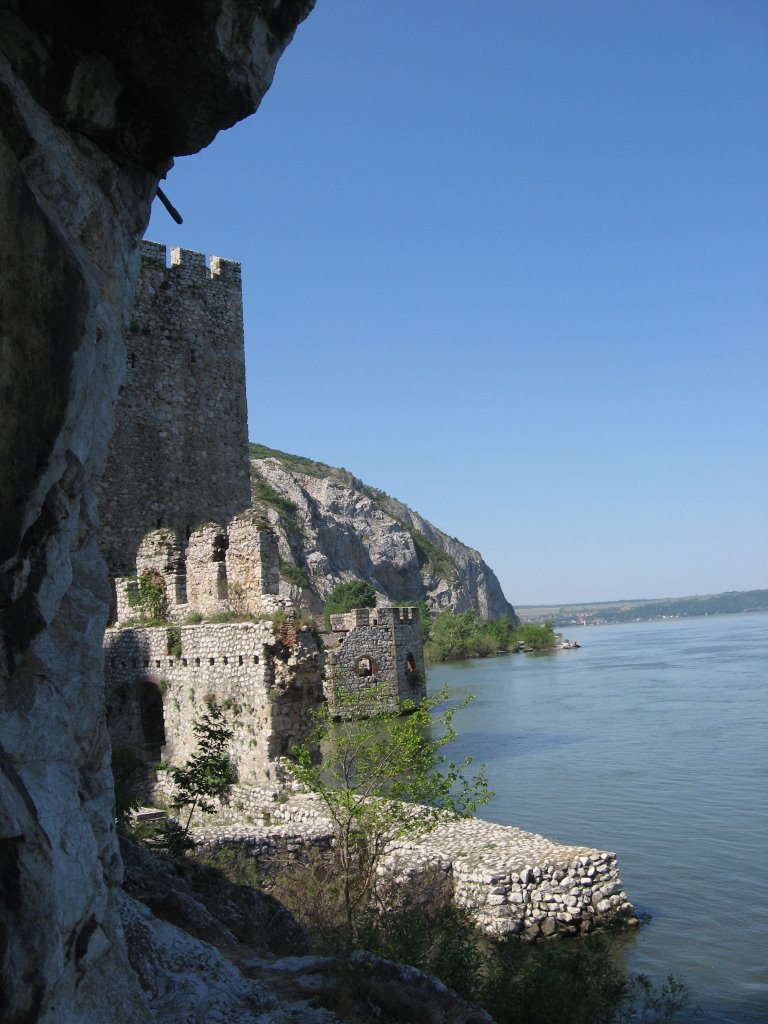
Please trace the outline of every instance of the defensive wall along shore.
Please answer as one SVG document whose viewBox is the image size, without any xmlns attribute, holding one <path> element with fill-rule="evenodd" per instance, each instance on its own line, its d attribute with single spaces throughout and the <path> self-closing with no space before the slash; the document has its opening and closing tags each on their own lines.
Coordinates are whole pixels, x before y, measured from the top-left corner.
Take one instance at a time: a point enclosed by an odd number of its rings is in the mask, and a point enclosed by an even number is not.
<svg viewBox="0 0 768 1024">
<path fill-rule="evenodd" d="M 469 910 L 482 932 L 496 939 L 514 934 L 527 941 L 563 935 L 585 934 L 616 921 L 637 924 L 633 908 L 622 886 L 615 853 L 584 847 L 563 845 L 521 829 L 471 818 L 447 820 L 418 841 L 394 843 L 388 851 L 383 867 L 397 878 L 413 877 L 435 869 L 450 879 L 456 904 Z M 298 793 L 279 803 L 274 794 L 236 785 L 229 804 L 238 808 L 239 819 L 219 826 L 195 828 L 193 838 L 201 853 L 236 848 L 253 858 L 260 873 L 266 876 L 279 859 L 300 859 L 311 849 L 328 850 L 332 844 L 332 827 L 317 797 Z"/>
<path fill-rule="evenodd" d="M 338 674 L 353 695 L 382 686 L 389 708 L 424 697 L 426 681 L 417 608 L 358 609 L 331 617 L 331 631 L 322 637 L 295 625 L 295 612 L 281 585 L 279 542 L 251 505 L 248 451 L 240 268 L 237 263 L 144 241 L 135 302 L 128 332 L 125 377 L 116 411 L 117 427 L 101 489 L 99 542 L 115 586 L 113 615 L 118 627 L 107 629 L 104 645 L 106 708 L 112 743 L 155 769 L 147 788 L 170 797 L 168 774 L 158 770 L 161 763 L 180 763 L 196 749 L 195 725 L 209 699 L 227 708 L 231 730 L 230 752 L 241 780 L 216 822 L 195 832 L 200 848 L 241 847 L 266 875 L 278 857 L 304 857 L 311 848 L 330 849 L 333 829 L 316 798 L 277 788 L 284 774 L 280 760 L 312 730 L 311 711 L 328 697 L 326 683 Z M 633 910 L 622 887 L 614 854 L 587 848 L 558 845 L 537 835 L 475 819 L 447 820 L 420 841 L 392 845 L 385 867 L 401 878 L 436 869 L 450 879 L 457 904 L 469 907 L 481 929 L 493 936 L 516 934 L 526 939 L 587 932 L 616 918 L 632 919 Z M 163 606 L 147 618 L 173 620 L 157 627 L 142 621 L 141 582 L 147 575 Z M 229 615 L 251 621 L 225 621 Z"/>
</svg>

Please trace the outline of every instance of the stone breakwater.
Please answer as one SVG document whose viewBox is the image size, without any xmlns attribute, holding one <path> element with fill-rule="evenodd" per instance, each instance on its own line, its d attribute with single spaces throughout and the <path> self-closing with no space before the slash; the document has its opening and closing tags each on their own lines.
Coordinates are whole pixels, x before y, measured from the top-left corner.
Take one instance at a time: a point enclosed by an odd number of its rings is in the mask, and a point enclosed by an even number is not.
<svg viewBox="0 0 768 1024">
<path fill-rule="evenodd" d="M 456 904 L 468 909 L 483 933 L 495 938 L 516 935 L 525 941 L 586 933 L 616 921 L 637 924 L 634 912 L 621 883 L 615 854 L 586 847 L 562 845 L 535 834 L 473 818 L 447 820 L 418 840 L 391 844 L 382 868 L 396 877 L 414 877 L 436 869 L 450 879 Z M 316 797 L 295 794 L 282 804 L 270 793 L 237 787 L 229 803 L 252 820 L 248 824 L 240 817 L 218 827 L 204 827 L 194 830 L 195 846 L 206 851 L 238 847 L 255 860 L 258 871 L 266 876 L 278 858 L 301 860 L 311 848 L 329 850 L 332 844 L 332 827 Z"/>
</svg>

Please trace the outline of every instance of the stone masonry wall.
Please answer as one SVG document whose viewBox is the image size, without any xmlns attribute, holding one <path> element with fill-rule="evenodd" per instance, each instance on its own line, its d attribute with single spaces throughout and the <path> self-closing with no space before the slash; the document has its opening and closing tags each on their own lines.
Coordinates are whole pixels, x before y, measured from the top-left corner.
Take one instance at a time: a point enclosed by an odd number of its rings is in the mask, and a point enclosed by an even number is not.
<svg viewBox="0 0 768 1024">
<path fill-rule="evenodd" d="M 226 526 L 208 522 L 191 534 L 185 544 L 171 528 L 161 528 L 150 532 L 141 540 L 136 557 L 137 577 L 149 568 L 162 576 L 167 599 L 167 615 L 178 622 L 193 614 L 209 616 L 231 613 L 256 616 L 285 610 L 287 602 L 279 597 L 279 554 L 276 536 L 250 511 L 233 518 Z M 115 621 L 124 623 L 139 616 L 137 581 L 131 577 L 118 577 L 115 581 Z"/>
<path fill-rule="evenodd" d="M 361 694 L 378 687 L 384 687 L 388 707 L 393 710 L 399 708 L 404 700 L 411 700 L 417 703 L 426 695 L 426 680 L 420 629 L 418 608 L 379 608 L 375 609 L 356 609 L 344 615 L 331 615 L 332 639 L 338 639 L 339 647 L 331 647 L 328 668 L 329 691 L 334 682 L 341 682 L 346 690 L 353 694 Z"/>
<path fill-rule="evenodd" d="M 113 749 L 127 748 L 143 759 L 181 764 L 198 746 L 193 727 L 203 712 L 207 698 L 229 707 L 228 723 L 235 733 L 228 747 L 243 783 L 262 786 L 274 781 L 276 759 L 289 751 L 312 728 L 309 713 L 322 699 L 322 662 L 314 635 L 306 628 L 287 637 L 269 623 L 243 623 L 107 630 L 105 641 L 105 669 L 107 716 Z"/>
<path fill-rule="evenodd" d="M 498 939 L 513 934 L 528 942 L 563 935 L 583 934 L 615 921 L 637 924 L 633 908 L 623 888 L 615 854 L 586 847 L 564 845 L 512 826 L 497 825 L 477 818 L 459 819 L 446 818 L 434 831 L 414 841 L 392 844 L 381 869 L 399 879 L 437 870 L 451 880 L 455 903 L 468 909 L 481 931 Z M 196 844 L 202 849 L 239 848 L 252 858 L 261 874 L 268 875 L 277 859 L 305 859 L 311 850 L 331 848 L 333 828 L 320 800 L 310 794 L 294 794 L 281 803 L 275 792 L 236 786 L 230 801 L 230 821 L 225 807 L 215 826 L 206 824 L 193 830 Z"/>
<path fill-rule="evenodd" d="M 116 407 L 116 426 L 106 471 L 100 488 L 100 545 L 113 576 L 132 574 L 138 547 L 145 534 L 158 527 L 172 527 L 183 541 L 204 521 L 224 521 L 248 507 L 250 499 L 240 265 L 214 256 L 207 265 L 203 254 L 173 247 L 167 267 L 165 245 L 144 241 L 141 246 L 140 276 L 128 334 L 126 375 Z"/>
</svg>

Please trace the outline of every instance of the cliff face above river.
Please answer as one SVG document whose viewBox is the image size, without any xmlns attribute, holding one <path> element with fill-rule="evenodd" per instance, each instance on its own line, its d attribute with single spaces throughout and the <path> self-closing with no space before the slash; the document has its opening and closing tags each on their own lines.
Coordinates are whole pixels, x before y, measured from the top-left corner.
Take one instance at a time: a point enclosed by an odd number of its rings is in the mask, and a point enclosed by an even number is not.
<svg viewBox="0 0 768 1024">
<path fill-rule="evenodd" d="M 507 600 L 496 577 L 479 552 L 450 537 L 401 502 L 368 485 L 344 470 L 251 444 L 251 465 L 254 508 L 259 509 L 278 535 L 281 560 L 281 589 L 317 613 L 329 592 L 340 582 L 356 578 L 368 580 L 387 602 L 425 601 L 434 612 L 447 608 L 459 612 L 474 608 L 482 617 L 496 618 L 504 614 L 517 621 L 514 609 Z"/>
</svg>

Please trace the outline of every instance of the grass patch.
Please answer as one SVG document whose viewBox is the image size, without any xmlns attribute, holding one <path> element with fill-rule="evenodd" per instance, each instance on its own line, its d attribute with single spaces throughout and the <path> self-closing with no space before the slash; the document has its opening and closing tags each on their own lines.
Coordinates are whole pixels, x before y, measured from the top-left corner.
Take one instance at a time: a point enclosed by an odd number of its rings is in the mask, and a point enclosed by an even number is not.
<svg viewBox="0 0 768 1024">
<path fill-rule="evenodd" d="M 306 569 L 291 562 L 280 559 L 280 577 L 290 584 L 305 589 L 312 589 L 312 583 L 309 575 Z"/>
</svg>

